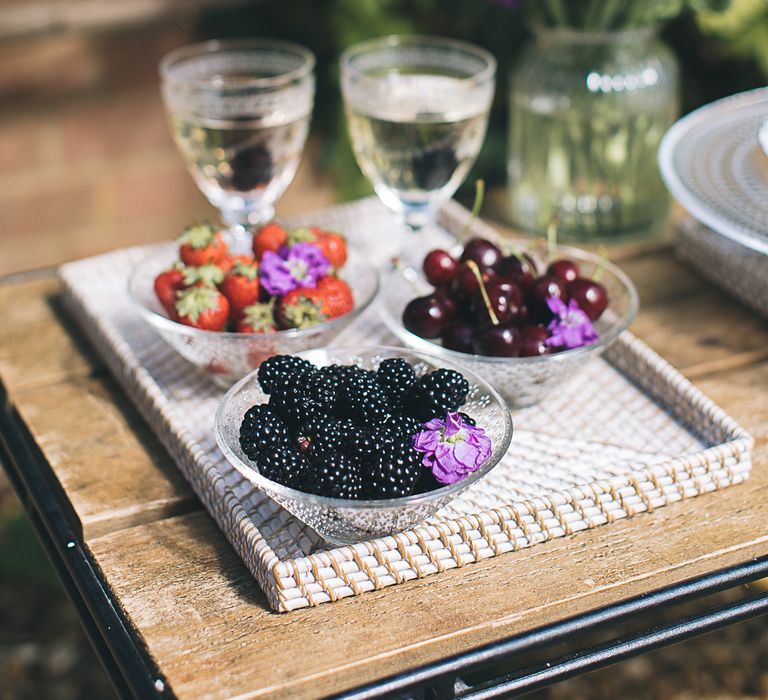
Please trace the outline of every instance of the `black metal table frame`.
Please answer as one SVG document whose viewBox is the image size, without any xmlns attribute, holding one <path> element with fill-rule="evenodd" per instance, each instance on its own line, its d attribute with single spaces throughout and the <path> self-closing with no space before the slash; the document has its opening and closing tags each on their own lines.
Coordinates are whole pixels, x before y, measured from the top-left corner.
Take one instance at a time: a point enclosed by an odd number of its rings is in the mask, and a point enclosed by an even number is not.
<svg viewBox="0 0 768 700">
<path fill-rule="evenodd" d="M 717 607 L 698 615 L 655 626 L 559 657 L 538 665 L 471 686 L 462 681 L 462 675 L 483 670 L 523 653 L 552 646 L 589 632 L 742 585 L 768 576 L 768 556 L 748 561 L 575 616 L 381 680 L 344 693 L 342 697 L 359 698 L 413 694 L 428 698 L 480 698 L 520 695 L 588 671 L 753 617 L 768 613 L 768 592 L 731 604 Z M 79 520 L 52 469 L 0 384 L 0 459 L 77 612 L 100 660 L 122 698 L 174 697 L 173 692 L 113 597 L 108 584 L 83 541 Z"/>
</svg>

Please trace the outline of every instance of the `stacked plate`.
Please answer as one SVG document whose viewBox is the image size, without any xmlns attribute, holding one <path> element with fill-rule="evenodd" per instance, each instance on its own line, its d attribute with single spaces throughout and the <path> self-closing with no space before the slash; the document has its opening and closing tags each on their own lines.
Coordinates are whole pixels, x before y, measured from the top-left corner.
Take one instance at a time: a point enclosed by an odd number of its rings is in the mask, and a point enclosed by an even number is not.
<svg viewBox="0 0 768 700">
<path fill-rule="evenodd" d="M 659 150 L 660 170 L 669 190 L 696 219 L 681 226 L 676 237 L 676 249 L 679 256 L 694 266 L 703 274 L 761 314 L 768 316 L 768 88 L 761 88 L 722 99 L 695 111 L 676 123 L 665 136 Z"/>
</svg>

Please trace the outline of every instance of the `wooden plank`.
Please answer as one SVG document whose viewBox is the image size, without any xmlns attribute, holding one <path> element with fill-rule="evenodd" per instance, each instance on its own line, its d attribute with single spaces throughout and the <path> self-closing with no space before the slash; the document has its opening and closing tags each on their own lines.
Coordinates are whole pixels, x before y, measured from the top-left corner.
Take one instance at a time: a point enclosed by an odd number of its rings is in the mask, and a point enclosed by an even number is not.
<svg viewBox="0 0 768 700">
<path fill-rule="evenodd" d="M 207 515 L 192 514 L 126 530 L 91 542 L 90 546 L 125 611 L 138 629 L 178 697 L 253 697 L 262 694 L 290 697 L 315 697 L 336 692 L 570 616 L 756 556 L 768 555 L 768 537 L 763 526 L 768 518 L 768 481 L 763 462 L 760 476 L 748 485 L 701 497 L 624 521 L 450 572 L 327 605 L 283 615 L 269 612 L 262 594 Z"/>
<path fill-rule="evenodd" d="M 59 383 L 18 392 L 14 396 L 16 406 L 65 490 L 82 525 L 85 539 L 202 507 L 178 469 L 144 421 L 115 383 L 108 377 L 79 377 L 75 376 Z"/>
<path fill-rule="evenodd" d="M 603 527 L 436 576 L 312 609 L 279 616 L 269 611 L 262 595 L 206 515 L 194 514 L 128 530 L 92 541 L 90 546 L 128 615 L 136 624 L 175 692 L 181 697 L 254 697 L 263 694 L 291 697 L 310 697 L 332 693 L 611 603 L 768 553 L 768 362 L 706 378 L 700 386 L 756 435 L 754 472 L 746 484 L 685 501 Z"/>
<path fill-rule="evenodd" d="M 104 365 L 76 327 L 75 322 L 64 312 L 59 295 L 60 285 L 55 278 L 49 277 L 26 282 L 0 285 L 0 339 L 0 376 L 9 393 L 29 387 L 49 385 L 71 376 L 86 376 Z"/>
</svg>

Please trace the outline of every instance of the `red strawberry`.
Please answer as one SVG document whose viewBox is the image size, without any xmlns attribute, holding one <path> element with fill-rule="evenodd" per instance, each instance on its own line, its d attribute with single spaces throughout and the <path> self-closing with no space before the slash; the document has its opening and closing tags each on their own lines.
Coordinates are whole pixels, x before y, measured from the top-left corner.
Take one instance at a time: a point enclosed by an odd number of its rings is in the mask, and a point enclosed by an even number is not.
<svg viewBox="0 0 768 700">
<path fill-rule="evenodd" d="M 266 251 L 277 252 L 279 248 L 287 242 L 288 234 L 280 225 L 274 222 L 270 222 L 258 230 L 254 236 L 252 245 L 254 255 L 257 261 L 261 261 L 263 256 Z"/>
<path fill-rule="evenodd" d="M 352 292 L 348 284 L 343 280 L 335 276 L 329 275 L 319 280 L 316 288 L 326 297 L 326 305 L 330 317 L 335 318 L 351 311 L 354 307 L 354 300 Z"/>
<path fill-rule="evenodd" d="M 189 226 L 178 240 L 180 247 L 179 254 L 182 261 L 187 265 L 196 267 L 210 263 L 215 263 L 225 258 L 228 254 L 228 248 L 221 233 L 215 230 L 209 225 Z"/>
<path fill-rule="evenodd" d="M 193 287 L 214 287 L 220 284 L 224 279 L 224 273 L 222 269 L 216 265 L 212 264 L 207 264 L 196 267 L 186 267 L 184 271 L 184 288 Z"/>
<path fill-rule="evenodd" d="M 230 312 L 233 319 L 237 319 L 244 308 L 258 301 L 260 288 L 259 282 L 258 269 L 255 264 L 249 265 L 237 262 L 218 288 L 227 298 L 230 303 Z"/>
<path fill-rule="evenodd" d="M 154 281 L 154 290 L 158 299 L 163 307 L 169 315 L 173 315 L 176 301 L 177 292 L 184 288 L 184 267 L 179 262 L 171 268 L 159 274 Z"/>
<path fill-rule="evenodd" d="M 176 320 L 185 325 L 205 330 L 220 331 L 225 328 L 229 314 L 229 301 L 215 287 L 192 287 L 180 293 L 175 307 L 176 315 Z"/>
<path fill-rule="evenodd" d="M 255 261 L 252 255 L 237 255 L 229 254 L 215 264 L 226 274 L 228 273 L 237 262 L 241 262 L 247 265 L 252 265 Z"/>
<path fill-rule="evenodd" d="M 235 330 L 240 333 L 256 333 L 263 334 L 275 332 L 277 329 L 275 325 L 274 314 L 274 303 L 258 303 L 252 304 L 244 308 Z"/>
<path fill-rule="evenodd" d="M 300 287 L 289 292 L 279 299 L 275 315 L 278 327 L 283 329 L 294 328 L 304 328 L 312 326 L 327 320 L 330 316 L 330 308 L 327 307 L 324 295 L 316 288 Z"/>
<path fill-rule="evenodd" d="M 338 233 L 324 230 L 317 227 L 311 227 L 310 230 L 314 236 L 314 243 L 318 246 L 330 263 L 333 268 L 338 270 L 346 263 L 347 257 L 346 241 L 344 237 Z"/>
</svg>

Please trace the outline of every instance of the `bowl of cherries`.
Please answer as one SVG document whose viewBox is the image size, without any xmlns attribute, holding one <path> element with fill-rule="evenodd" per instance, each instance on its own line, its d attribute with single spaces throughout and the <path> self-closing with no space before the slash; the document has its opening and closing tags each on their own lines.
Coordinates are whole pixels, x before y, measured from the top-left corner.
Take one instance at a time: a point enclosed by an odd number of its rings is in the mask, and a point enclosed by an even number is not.
<svg viewBox="0 0 768 700">
<path fill-rule="evenodd" d="M 454 250 L 430 250 L 420 267 L 395 264 L 384 281 L 381 308 L 383 320 L 406 346 L 434 354 L 474 371 L 499 390 L 512 408 L 534 405 L 581 368 L 587 359 L 601 353 L 630 325 L 639 307 L 635 286 L 621 270 L 600 256 L 568 246 L 504 242 L 496 243 L 483 238 L 473 238 Z"/>
</svg>

